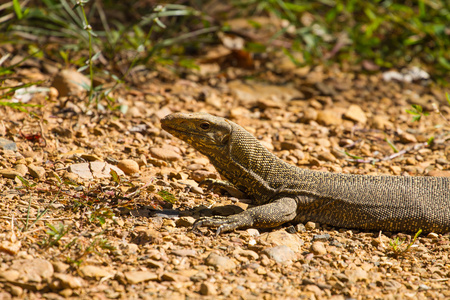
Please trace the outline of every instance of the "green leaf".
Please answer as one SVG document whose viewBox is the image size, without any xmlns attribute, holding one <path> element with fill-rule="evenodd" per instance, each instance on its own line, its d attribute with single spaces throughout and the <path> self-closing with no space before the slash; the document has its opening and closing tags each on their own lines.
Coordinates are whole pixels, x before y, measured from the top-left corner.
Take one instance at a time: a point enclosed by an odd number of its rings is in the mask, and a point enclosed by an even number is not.
<svg viewBox="0 0 450 300">
<path fill-rule="evenodd" d="M 439 64 L 443 67 L 448 70 L 450 70 L 450 62 L 443 57 L 444 56 L 439 56 L 437 60 L 438 60 Z"/>
<path fill-rule="evenodd" d="M 31 187 L 30 183 L 24 178 L 21 176 L 16 176 L 23 184 L 23 185 L 27 187 Z"/>
<path fill-rule="evenodd" d="M 120 178 L 119 176 L 115 170 L 111 169 L 110 172 L 111 177 L 112 175 L 112 179 L 115 183 L 120 184 Z"/>
<path fill-rule="evenodd" d="M 446 93 L 446 99 L 450 107 L 450 95 L 447 91 Z"/>
<path fill-rule="evenodd" d="M 423 110 L 421 105 L 413 104 L 411 105 L 417 112 L 422 113 Z"/>
<path fill-rule="evenodd" d="M 20 6 L 19 0 L 13 0 L 13 7 L 18 19 L 21 20 L 23 18 L 23 14 Z"/>
<path fill-rule="evenodd" d="M 175 196 L 169 192 L 165 191 L 166 190 L 162 190 L 157 193 L 157 194 L 162 197 L 164 201 L 168 202 L 173 204 L 177 202 L 177 200 Z"/>
<path fill-rule="evenodd" d="M 406 112 L 413 115 L 420 115 L 417 111 L 409 110 L 407 108 Z"/>
<path fill-rule="evenodd" d="M 433 144 L 434 142 L 435 137 L 433 136 L 431 136 L 427 141 L 427 143 L 429 146 Z"/>
<path fill-rule="evenodd" d="M 417 115 L 413 117 L 413 121 L 416 122 L 416 121 L 420 121 L 421 117 L 421 115 Z"/>
<path fill-rule="evenodd" d="M 354 159 L 363 159 L 363 158 L 359 156 L 353 155 L 346 151 L 344 151 L 345 154 L 350 157 Z"/>
<path fill-rule="evenodd" d="M 398 153 L 399 151 L 391 141 L 386 137 L 385 140 L 394 152 L 394 153 Z"/>
</svg>

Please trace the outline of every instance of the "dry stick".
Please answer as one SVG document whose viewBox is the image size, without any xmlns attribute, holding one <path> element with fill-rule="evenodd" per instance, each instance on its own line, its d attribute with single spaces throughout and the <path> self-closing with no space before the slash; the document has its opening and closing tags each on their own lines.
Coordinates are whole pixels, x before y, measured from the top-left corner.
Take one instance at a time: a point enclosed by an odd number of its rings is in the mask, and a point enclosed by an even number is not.
<svg viewBox="0 0 450 300">
<path fill-rule="evenodd" d="M 41 218 L 28 218 L 29 221 L 53 221 L 62 220 L 71 219 L 68 217 L 62 217 L 58 218 L 49 218 L 45 219 Z M 9 220 L 13 218 L 11 217 L 5 216 L 0 216 L 1 219 L 5 219 Z M 14 218 L 16 220 L 27 220 L 27 218 Z"/>
<path fill-rule="evenodd" d="M 427 146 L 429 144 L 425 142 L 426 143 L 420 143 L 403 150 L 400 151 L 391 155 L 385 157 L 381 159 L 372 159 L 368 160 L 362 159 L 346 159 L 347 161 L 361 163 L 373 163 L 383 161 L 391 160 L 400 156 L 406 153 L 418 150 Z"/>
</svg>

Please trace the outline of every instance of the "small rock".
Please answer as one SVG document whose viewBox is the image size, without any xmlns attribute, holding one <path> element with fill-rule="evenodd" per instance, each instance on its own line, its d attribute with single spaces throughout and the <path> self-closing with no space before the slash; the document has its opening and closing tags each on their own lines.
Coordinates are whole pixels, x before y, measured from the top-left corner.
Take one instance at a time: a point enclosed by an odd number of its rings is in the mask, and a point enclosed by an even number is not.
<svg viewBox="0 0 450 300">
<path fill-rule="evenodd" d="M 77 175 L 81 178 L 86 179 L 93 179 L 93 176 L 91 172 L 89 163 L 79 163 L 77 164 L 73 164 L 69 166 L 69 171 Z"/>
<path fill-rule="evenodd" d="M 342 119 L 340 115 L 340 114 L 333 110 L 323 110 L 319 112 L 317 116 L 317 122 L 321 124 L 329 126 L 334 125 L 338 125 L 342 124 Z"/>
<path fill-rule="evenodd" d="M 219 269 L 230 270 L 232 270 L 236 268 L 236 264 L 230 258 L 223 256 L 221 256 L 213 252 L 211 253 L 210 253 L 206 259 L 206 264 L 212 266 L 213 266 Z"/>
<path fill-rule="evenodd" d="M 303 111 L 303 116 L 301 117 L 301 121 L 303 122 L 316 121 L 318 117 L 318 113 L 316 109 L 309 107 Z"/>
<path fill-rule="evenodd" d="M 206 280 L 209 277 L 203 272 L 199 272 L 195 274 L 190 277 L 190 280 L 194 282 L 198 282 L 202 281 L 202 282 Z"/>
<path fill-rule="evenodd" d="M 401 131 L 400 133 L 399 131 L 399 137 L 401 142 L 404 143 L 415 143 L 417 142 L 417 138 L 413 135 L 409 133 Z"/>
<path fill-rule="evenodd" d="M 322 161 L 334 162 L 336 161 L 336 157 L 332 154 L 330 152 L 326 152 L 325 151 L 318 153 L 318 159 Z"/>
<path fill-rule="evenodd" d="M 17 147 L 16 143 L 10 140 L 2 138 L 0 138 L 0 149 L 6 150 L 17 151 Z"/>
<path fill-rule="evenodd" d="M 152 148 L 150 149 L 150 153 L 153 157 L 166 161 L 175 161 L 180 160 L 182 159 L 181 155 L 174 151 L 170 149 L 162 148 Z"/>
<path fill-rule="evenodd" d="M 437 234 L 432 232 L 428 234 L 427 237 L 430 238 L 437 238 L 440 236 Z"/>
<path fill-rule="evenodd" d="M 181 275 L 168 272 L 166 272 L 162 274 L 161 279 L 163 281 L 180 282 L 184 282 L 190 280 L 186 277 Z"/>
<path fill-rule="evenodd" d="M 26 175 L 28 172 L 28 167 L 26 165 L 22 164 L 18 164 L 14 166 L 14 169 L 21 174 L 22 177 Z"/>
<path fill-rule="evenodd" d="M 201 295 L 217 295 L 217 291 L 213 283 L 205 282 L 203 282 L 200 287 L 200 291 L 199 291 Z"/>
<path fill-rule="evenodd" d="M 329 235 L 331 234 L 325 233 L 327 234 L 318 235 L 314 235 L 312 241 L 325 241 L 329 240 L 331 236 Z"/>
<path fill-rule="evenodd" d="M 177 256 L 186 257 L 198 257 L 198 254 L 196 250 L 190 249 L 177 249 L 179 250 L 174 250 L 170 253 Z"/>
<path fill-rule="evenodd" d="M 279 230 L 275 231 L 262 234 L 259 238 L 259 240 L 260 240 L 277 245 L 284 245 L 288 247 L 294 251 L 299 251 L 303 245 L 305 243 L 304 242 L 298 235 L 294 234 L 290 234 L 283 230 Z"/>
<path fill-rule="evenodd" d="M 247 229 L 246 231 L 250 237 L 256 237 L 260 235 L 260 233 L 258 229 L 252 228 Z"/>
<path fill-rule="evenodd" d="M 21 241 L 9 241 L 5 240 L 0 242 L 0 252 L 3 252 L 8 253 L 12 255 L 16 255 L 19 251 L 21 247 Z"/>
<path fill-rule="evenodd" d="M 278 246 L 270 248 L 264 249 L 263 253 L 267 255 L 270 258 L 274 260 L 279 263 L 284 264 L 292 262 L 295 258 L 295 252 L 290 248 L 284 245 L 280 245 L 282 246 Z"/>
<path fill-rule="evenodd" d="M 53 267 L 55 271 L 56 272 L 63 273 L 70 267 L 69 265 L 59 261 L 55 261 L 53 262 L 52 263 Z"/>
<path fill-rule="evenodd" d="M 306 230 L 306 228 L 304 224 L 300 223 L 298 224 L 296 224 L 295 227 L 296 232 L 305 232 Z"/>
<path fill-rule="evenodd" d="M 0 171 L 0 176 L 5 177 L 3 178 L 15 179 L 16 176 L 21 176 L 21 175 L 18 171 L 9 169 L 3 169 L 1 170 Z"/>
<path fill-rule="evenodd" d="M 250 259 L 256 260 L 260 257 L 259 256 L 255 251 L 249 250 L 245 250 L 239 247 L 236 247 L 238 248 L 234 251 L 233 252 L 234 255 L 237 255 L 249 258 Z"/>
<path fill-rule="evenodd" d="M 353 270 L 346 270 L 345 273 L 348 277 L 351 282 L 363 281 L 367 281 L 369 280 L 369 276 L 368 272 L 359 267 Z"/>
<path fill-rule="evenodd" d="M 372 125 L 377 129 L 381 130 L 385 130 L 394 128 L 394 124 L 387 119 L 388 118 L 380 115 L 377 115 L 372 118 Z"/>
<path fill-rule="evenodd" d="M 327 251 L 323 243 L 321 242 L 313 242 L 312 247 L 311 245 L 311 250 L 314 254 L 319 255 L 324 255 L 328 252 Z"/>
<path fill-rule="evenodd" d="M 310 230 L 309 231 L 316 229 L 317 227 L 316 223 L 312 222 L 307 222 L 305 225 L 306 230 Z"/>
<path fill-rule="evenodd" d="M 32 164 L 28 166 L 28 170 L 31 176 L 33 176 L 33 177 L 41 180 L 44 179 L 46 173 L 44 168 L 39 166 L 33 165 Z"/>
<path fill-rule="evenodd" d="M 43 259 L 39 259 L 18 260 L 14 261 L 9 270 L 15 270 L 19 272 L 21 278 L 28 282 L 35 282 L 39 283 L 45 280 L 49 279 L 53 276 L 54 270 L 52 264 L 48 261 Z"/>
<path fill-rule="evenodd" d="M 82 278 L 66 274 L 65 274 L 58 273 L 54 274 L 54 280 L 53 285 L 61 288 L 62 289 L 76 289 L 80 288 L 84 286 L 84 282 Z"/>
<path fill-rule="evenodd" d="M 280 144 L 282 150 L 293 150 L 297 149 L 301 150 L 303 148 L 300 143 L 296 142 L 284 141 Z"/>
<path fill-rule="evenodd" d="M 81 92 L 85 91 L 90 88 L 90 80 L 84 75 L 80 73 L 75 70 L 66 69 L 60 71 L 55 77 L 52 84 L 52 87 L 56 88 L 58 92 L 60 97 L 64 97 L 66 96 L 79 94 Z"/>
<path fill-rule="evenodd" d="M 352 103 L 344 115 L 344 117 L 353 121 L 358 122 L 362 124 L 364 124 L 367 122 L 367 118 L 365 113 L 361 108 L 360 106 L 353 104 Z"/>
<path fill-rule="evenodd" d="M 443 177 L 450 177 L 450 171 L 438 170 L 432 170 L 427 173 L 428 176 Z"/>
<path fill-rule="evenodd" d="M 139 173 L 139 166 L 137 162 L 133 160 L 129 159 L 123 159 L 125 160 L 121 160 L 117 165 L 118 168 L 122 170 L 125 174 L 129 175 L 137 173 Z"/>
<path fill-rule="evenodd" d="M 14 285 L 10 287 L 10 291 L 13 296 L 20 297 L 23 293 L 23 288 L 18 286 L 14 286 Z M 2 299 L 1 296 L 0 299 Z"/>
<path fill-rule="evenodd" d="M 192 217 L 188 216 L 183 216 L 185 217 L 181 217 L 174 223 L 179 227 L 190 227 L 194 224 L 196 220 Z"/>
<path fill-rule="evenodd" d="M 401 174 L 402 168 L 399 166 L 390 165 L 389 168 L 393 173 L 395 175 L 399 175 Z"/>
<path fill-rule="evenodd" d="M 141 282 L 152 281 L 158 280 L 158 276 L 155 273 L 147 271 L 128 271 L 130 272 L 125 272 L 124 275 L 126 279 L 129 284 L 136 284 Z"/>
<path fill-rule="evenodd" d="M 20 276 L 20 272 L 16 270 L 8 270 L 0 272 L 0 278 L 1 278 L 7 281 L 16 281 Z"/>
<path fill-rule="evenodd" d="M 217 173 L 205 170 L 195 170 L 193 173 L 192 171 L 191 178 L 194 180 L 198 182 L 204 181 L 206 179 L 218 179 Z"/>
<path fill-rule="evenodd" d="M 106 268 L 92 265 L 88 265 L 80 267 L 80 271 L 84 278 L 85 277 L 99 279 L 105 277 L 111 277 L 112 275 Z"/>
</svg>

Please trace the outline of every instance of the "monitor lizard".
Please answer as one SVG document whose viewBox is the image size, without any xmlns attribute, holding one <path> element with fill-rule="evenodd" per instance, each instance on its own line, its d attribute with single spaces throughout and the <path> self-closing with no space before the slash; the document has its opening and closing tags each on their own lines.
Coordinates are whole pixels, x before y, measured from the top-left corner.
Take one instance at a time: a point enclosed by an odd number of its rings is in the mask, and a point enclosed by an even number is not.
<svg viewBox="0 0 450 300">
<path fill-rule="evenodd" d="M 245 227 L 272 228 L 288 222 L 301 222 L 312 221 L 337 227 L 396 232 L 416 232 L 420 229 L 426 232 L 446 233 L 450 231 L 450 178 L 444 177 L 356 175 L 326 172 L 304 169 L 288 164 L 271 153 L 252 135 L 242 127 L 227 119 L 204 113 L 172 113 L 161 120 L 162 128 L 189 144 L 207 157 L 221 175 L 238 189 L 250 196 L 255 206 L 235 215 L 200 218 L 194 225 L 194 229 L 200 226 L 217 227 L 217 234 Z"/>
</svg>

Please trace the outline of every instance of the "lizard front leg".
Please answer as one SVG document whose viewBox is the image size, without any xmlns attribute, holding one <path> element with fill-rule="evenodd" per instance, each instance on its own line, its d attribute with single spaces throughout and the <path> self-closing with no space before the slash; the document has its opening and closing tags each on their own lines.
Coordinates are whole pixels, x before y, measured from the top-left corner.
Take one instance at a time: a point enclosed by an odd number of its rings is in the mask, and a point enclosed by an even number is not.
<svg viewBox="0 0 450 300">
<path fill-rule="evenodd" d="M 276 227 L 292 220 L 296 217 L 297 207 L 297 203 L 295 199 L 286 197 L 278 199 L 273 202 L 264 205 L 253 207 L 245 211 L 238 214 L 225 217 L 221 216 L 205 217 L 196 221 L 193 226 L 193 230 L 194 230 L 201 226 L 217 227 L 216 235 L 220 234 L 220 233 L 234 230 L 240 228 L 247 227 L 270 228 Z"/>
</svg>

